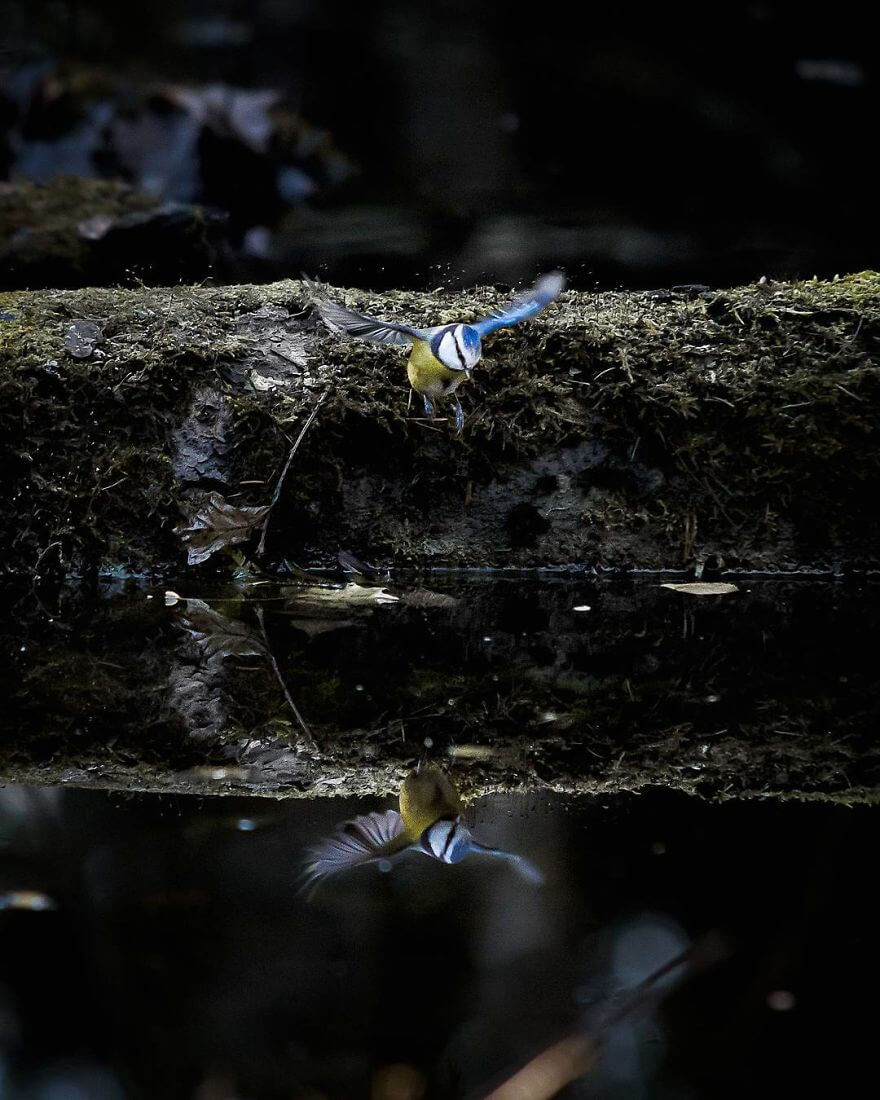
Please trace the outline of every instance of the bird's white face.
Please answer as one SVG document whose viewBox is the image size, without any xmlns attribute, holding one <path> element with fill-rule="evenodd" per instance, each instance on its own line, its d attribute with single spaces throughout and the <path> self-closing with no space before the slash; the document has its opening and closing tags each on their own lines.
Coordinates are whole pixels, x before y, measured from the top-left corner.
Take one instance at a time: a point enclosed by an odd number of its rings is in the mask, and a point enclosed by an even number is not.
<svg viewBox="0 0 880 1100">
<path fill-rule="evenodd" d="M 454 819 L 441 819 L 425 830 L 420 840 L 421 850 L 446 863 L 457 863 L 471 851 L 472 837 L 468 828 L 461 821 L 459 817 Z"/>
<path fill-rule="evenodd" d="M 469 372 L 479 360 L 481 355 L 481 343 L 479 335 L 472 327 L 462 324 L 451 326 L 438 335 L 432 343 L 432 349 L 437 357 L 448 369 Z"/>
</svg>

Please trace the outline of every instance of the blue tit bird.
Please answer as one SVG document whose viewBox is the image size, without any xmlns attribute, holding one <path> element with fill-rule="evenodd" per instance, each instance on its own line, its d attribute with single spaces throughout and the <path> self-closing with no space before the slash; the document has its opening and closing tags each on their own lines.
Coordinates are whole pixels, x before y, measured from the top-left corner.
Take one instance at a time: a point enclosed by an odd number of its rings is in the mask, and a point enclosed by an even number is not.
<svg viewBox="0 0 880 1100">
<path fill-rule="evenodd" d="M 452 395 L 455 405 L 455 422 L 457 434 L 461 432 L 464 424 L 464 413 L 456 391 L 462 382 L 469 379 L 473 369 L 482 356 L 482 339 L 497 329 L 514 325 L 533 317 L 555 300 L 564 288 L 565 280 L 559 271 L 539 277 L 532 287 L 514 297 L 507 307 L 472 323 L 456 323 L 421 329 L 360 314 L 320 296 L 311 284 L 320 316 L 330 328 L 345 334 L 388 345 L 412 346 L 406 371 L 412 388 L 422 396 L 426 415 L 433 419 L 435 399 Z"/>
<path fill-rule="evenodd" d="M 324 839 L 308 851 L 301 888 L 312 894 L 322 880 L 344 869 L 368 862 L 389 860 L 408 850 L 417 851 L 449 864 L 458 863 L 471 853 L 509 861 L 522 877 L 533 885 L 543 884 L 543 875 L 535 866 L 518 854 L 481 845 L 474 838 L 462 819 L 464 809 L 457 791 L 450 778 L 435 764 L 411 771 L 402 785 L 399 797 L 399 811 L 372 812 L 341 824 L 334 836 Z"/>
</svg>

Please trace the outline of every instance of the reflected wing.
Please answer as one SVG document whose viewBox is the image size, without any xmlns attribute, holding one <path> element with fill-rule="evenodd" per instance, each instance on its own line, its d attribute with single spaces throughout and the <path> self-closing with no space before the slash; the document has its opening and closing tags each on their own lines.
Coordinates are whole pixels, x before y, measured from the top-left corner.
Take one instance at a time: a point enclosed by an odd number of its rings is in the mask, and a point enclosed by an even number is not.
<svg viewBox="0 0 880 1100">
<path fill-rule="evenodd" d="M 344 823 L 333 836 L 322 840 L 308 851 L 300 888 L 310 894 L 321 880 L 341 870 L 374 860 L 390 857 L 408 846 L 409 841 L 405 834 L 401 815 L 393 809 L 382 812 L 373 812 Z"/>
<path fill-rule="evenodd" d="M 558 297 L 565 285 L 565 277 L 559 272 L 553 272 L 539 278 L 532 287 L 516 296 L 508 306 L 492 315 L 476 322 L 471 326 L 479 332 L 481 337 L 499 328 L 513 325 L 533 317 Z"/>
<path fill-rule="evenodd" d="M 315 283 L 305 280 L 313 297 L 316 307 L 325 323 L 333 329 L 353 336 L 388 345 L 410 345 L 414 339 L 424 339 L 424 335 L 421 331 L 405 325 L 389 323 L 367 315 L 363 315 L 322 297 Z"/>
</svg>

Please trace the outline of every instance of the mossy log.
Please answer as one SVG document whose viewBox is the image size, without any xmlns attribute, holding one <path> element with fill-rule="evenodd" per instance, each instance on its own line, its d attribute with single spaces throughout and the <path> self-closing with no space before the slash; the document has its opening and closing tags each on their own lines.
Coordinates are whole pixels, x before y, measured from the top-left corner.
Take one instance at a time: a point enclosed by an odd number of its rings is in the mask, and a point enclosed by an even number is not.
<svg viewBox="0 0 880 1100">
<path fill-rule="evenodd" d="M 326 563 L 343 547 L 378 563 L 478 566 L 584 565 L 617 568 L 829 569 L 877 565 L 880 521 L 874 505 L 880 477 L 880 274 L 862 273 L 824 282 L 773 283 L 719 291 L 690 288 L 655 293 L 568 293 L 537 319 L 493 336 L 472 381 L 460 391 L 468 418 L 462 436 L 454 436 L 451 420 L 424 421 L 417 401 L 409 411 L 404 352 L 334 335 L 317 319 L 304 284 L 18 292 L 0 294 L 0 444 L 2 451 L 3 568 L 10 573 L 87 575 L 103 568 L 178 570 L 186 555 L 175 527 L 213 490 L 237 506 L 267 506 L 295 437 L 322 394 L 323 405 L 302 442 L 271 517 L 263 562 Z M 328 288 L 328 293 L 359 310 L 420 325 L 477 317 L 506 300 L 497 290 L 376 294 Z"/>
</svg>

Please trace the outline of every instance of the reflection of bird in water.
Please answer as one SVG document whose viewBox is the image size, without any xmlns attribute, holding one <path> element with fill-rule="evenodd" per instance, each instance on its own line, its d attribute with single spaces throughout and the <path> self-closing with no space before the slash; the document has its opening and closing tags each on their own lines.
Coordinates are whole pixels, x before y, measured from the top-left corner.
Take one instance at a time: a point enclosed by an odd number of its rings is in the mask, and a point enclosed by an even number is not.
<svg viewBox="0 0 880 1100">
<path fill-rule="evenodd" d="M 506 859 L 526 881 L 539 886 L 543 881 L 543 875 L 533 864 L 515 853 L 483 846 L 476 841 L 462 819 L 463 805 L 451 779 L 434 764 L 410 772 L 403 784 L 399 798 L 400 811 L 372 812 L 342 824 L 334 836 L 325 839 L 309 850 L 303 881 L 303 889 L 314 889 L 321 880 L 345 868 L 368 862 L 387 860 L 408 849 L 419 851 L 446 863 L 457 863 L 470 854 Z"/>
<path fill-rule="evenodd" d="M 508 306 L 489 316 L 469 324 L 456 323 L 420 329 L 403 324 L 387 322 L 352 311 L 334 302 L 316 296 L 316 305 L 323 320 L 331 327 L 346 334 L 389 345 L 408 345 L 412 347 L 406 372 L 412 388 L 422 396 L 426 415 L 432 419 L 434 414 L 433 399 L 453 395 L 460 384 L 469 378 L 472 370 L 482 355 L 482 338 L 499 328 L 511 326 L 535 316 L 555 299 L 563 289 L 565 281 L 560 272 L 543 275 L 531 288 L 514 297 Z M 462 432 L 464 415 L 459 399 L 454 395 L 456 432 Z"/>
</svg>

